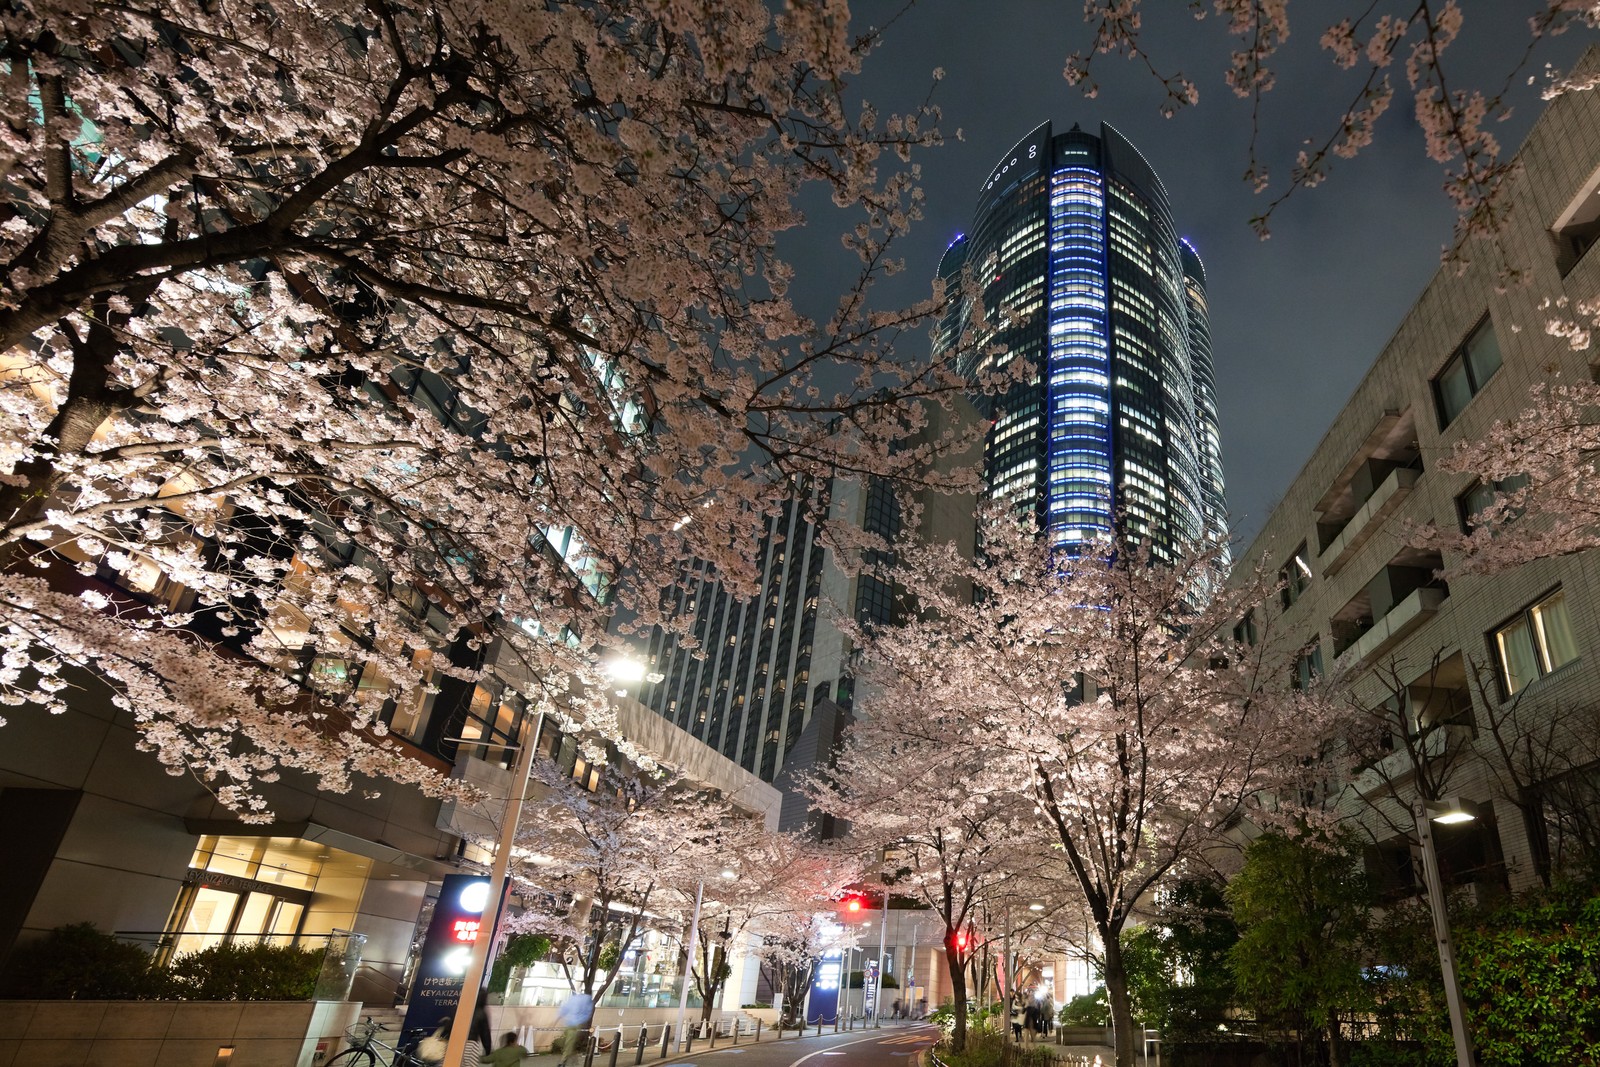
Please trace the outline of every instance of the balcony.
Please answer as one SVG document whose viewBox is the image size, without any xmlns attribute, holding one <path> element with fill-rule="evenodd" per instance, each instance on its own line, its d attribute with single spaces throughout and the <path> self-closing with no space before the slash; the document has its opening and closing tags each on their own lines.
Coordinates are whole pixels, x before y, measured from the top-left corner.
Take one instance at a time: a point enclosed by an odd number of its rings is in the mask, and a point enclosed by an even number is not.
<svg viewBox="0 0 1600 1067">
<path fill-rule="evenodd" d="M 1381 529 L 1383 523 L 1412 492 L 1422 472 L 1415 468 L 1397 468 L 1391 472 L 1349 520 L 1319 557 L 1319 570 L 1326 577 L 1335 574 L 1374 533 Z"/>
<path fill-rule="evenodd" d="M 1414 590 L 1343 649 L 1336 657 L 1336 665 L 1347 667 L 1364 662 L 1388 650 L 1437 613 L 1448 596 L 1448 590 L 1441 586 L 1429 586 Z"/>
</svg>

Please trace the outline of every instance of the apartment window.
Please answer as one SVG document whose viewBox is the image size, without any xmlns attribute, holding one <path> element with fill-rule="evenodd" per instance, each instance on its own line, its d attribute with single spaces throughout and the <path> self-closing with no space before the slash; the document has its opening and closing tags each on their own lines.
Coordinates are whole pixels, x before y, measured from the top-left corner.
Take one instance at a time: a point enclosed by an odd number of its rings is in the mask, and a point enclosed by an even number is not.
<svg viewBox="0 0 1600 1067">
<path fill-rule="evenodd" d="M 1308 554 L 1307 544 L 1303 542 L 1280 571 L 1280 580 L 1283 584 L 1280 593 L 1281 605 L 1286 609 L 1293 605 L 1310 585 L 1312 573 L 1307 560 Z"/>
<path fill-rule="evenodd" d="M 1234 628 L 1233 634 L 1235 643 L 1253 647 L 1258 643 L 1259 638 L 1254 611 L 1250 611 Z"/>
<path fill-rule="evenodd" d="M 1502 364 L 1500 349 L 1490 319 L 1486 316 L 1472 332 L 1461 347 L 1457 349 L 1433 383 L 1441 430 L 1449 425 L 1484 387 Z"/>
<path fill-rule="evenodd" d="M 1460 528 L 1463 533 L 1470 533 L 1482 524 L 1479 518 L 1494 502 L 1496 497 L 1507 495 L 1526 486 L 1529 480 L 1526 475 L 1518 475 L 1511 478 L 1489 482 L 1477 482 L 1456 498 Z"/>
<path fill-rule="evenodd" d="M 1576 659 L 1578 652 L 1567 609 L 1564 592 L 1558 590 L 1526 609 L 1493 632 L 1493 645 L 1499 666 L 1503 691 L 1509 699 L 1533 681 Z"/>
<path fill-rule="evenodd" d="M 1324 668 L 1319 641 L 1309 647 L 1296 657 L 1293 684 L 1295 689 L 1303 691 L 1310 689 L 1315 679 L 1324 674 Z"/>
</svg>

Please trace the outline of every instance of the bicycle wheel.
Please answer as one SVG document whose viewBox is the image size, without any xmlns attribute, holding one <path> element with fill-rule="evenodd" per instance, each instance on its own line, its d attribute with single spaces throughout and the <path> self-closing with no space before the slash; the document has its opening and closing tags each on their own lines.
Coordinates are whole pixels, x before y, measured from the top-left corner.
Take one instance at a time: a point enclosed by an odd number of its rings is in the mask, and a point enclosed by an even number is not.
<svg viewBox="0 0 1600 1067">
<path fill-rule="evenodd" d="M 352 1047 L 340 1053 L 327 1062 L 325 1067 L 374 1067 L 377 1058 L 370 1048 L 360 1047 Z"/>
</svg>

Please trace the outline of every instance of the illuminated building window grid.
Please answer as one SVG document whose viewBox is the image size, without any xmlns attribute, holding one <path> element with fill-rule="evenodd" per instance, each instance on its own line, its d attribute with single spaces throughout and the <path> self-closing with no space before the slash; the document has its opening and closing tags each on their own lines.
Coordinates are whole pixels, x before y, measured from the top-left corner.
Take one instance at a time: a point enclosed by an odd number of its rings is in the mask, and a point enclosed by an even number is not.
<svg viewBox="0 0 1600 1067">
<path fill-rule="evenodd" d="M 1105 332 L 1107 310 L 1104 181 L 1095 169 L 1067 166 L 1056 170 L 1051 187 L 1048 421 L 1049 477 L 1046 492 L 1046 523 L 1054 532 L 1070 526 L 1077 532 L 1065 540 L 1080 540 L 1111 528 L 1110 354 Z"/>
</svg>

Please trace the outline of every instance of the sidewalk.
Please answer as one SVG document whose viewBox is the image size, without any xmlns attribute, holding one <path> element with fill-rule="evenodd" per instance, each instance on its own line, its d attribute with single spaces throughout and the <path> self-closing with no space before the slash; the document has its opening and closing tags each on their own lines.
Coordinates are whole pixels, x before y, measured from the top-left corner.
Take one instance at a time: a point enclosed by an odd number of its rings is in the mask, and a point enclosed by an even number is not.
<svg viewBox="0 0 1600 1067">
<path fill-rule="evenodd" d="M 569 1067 L 632 1067 L 636 1064 L 647 1065 L 666 1063 L 695 1056 L 713 1050 L 755 1046 L 757 1042 L 754 1034 L 742 1033 L 736 1039 L 722 1034 L 714 1038 L 694 1038 L 690 1049 L 681 1052 L 669 1041 L 667 1054 L 663 1057 L 659 1038 L 646 1044 L 640 1060 L 637 1042 L 637 1027 L 629 1026 L 625 1040 L 614 1052 L 610 1048 L 595 1052 L 591 1061 L 586 1061 L 580 1051 L 569 1062 Z M 817 1039 L 818 1029 L 813 1026 L 800 1034 L 788 1029 L 779 1037 L 774 1031 L 763 1028 L 760 1033 L 760 1045 L 765 1048 L 781 1041 L 786 1044 Z M 555 1052 L 539 1052 L 522 1060 L 523 1067 L 558 1067 L 560 1056 Z M 821 1036 L 825 1038 L 835 1036 L 832 1026 L 823 1026 Z M 615 1030 L 601 1030 L 602 1039 L 609 1041 Z M 853 1032 L 842 1027 L 837 1034 L 843 1036 Z M 860 1034 L 863 1028 L 858 1024 L 854 1032 Z M 546 1044 L 541 1030 L 540 1045 Z M 889 1024 L 882 1029 L 892 1029 Z"/>
</svg>

